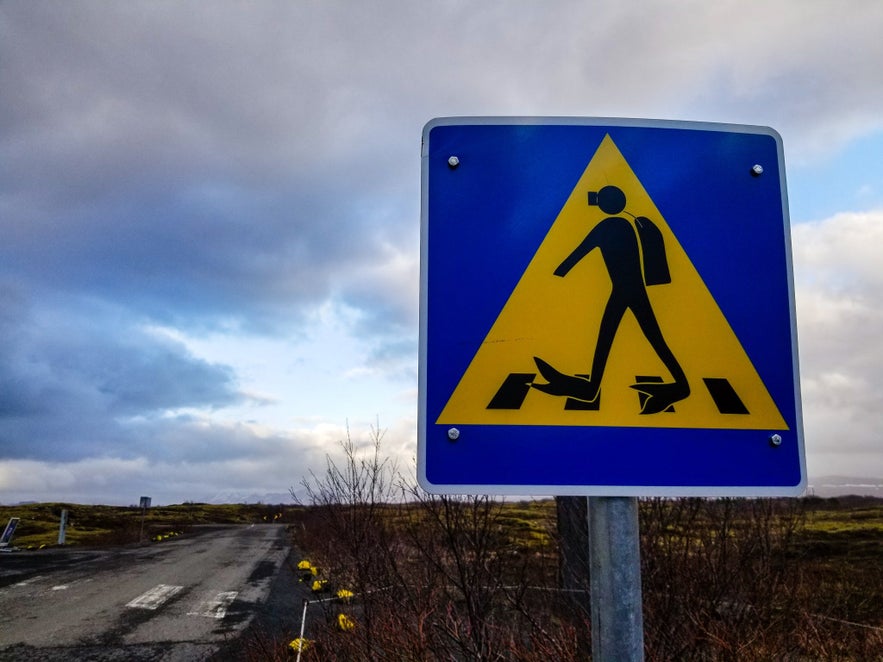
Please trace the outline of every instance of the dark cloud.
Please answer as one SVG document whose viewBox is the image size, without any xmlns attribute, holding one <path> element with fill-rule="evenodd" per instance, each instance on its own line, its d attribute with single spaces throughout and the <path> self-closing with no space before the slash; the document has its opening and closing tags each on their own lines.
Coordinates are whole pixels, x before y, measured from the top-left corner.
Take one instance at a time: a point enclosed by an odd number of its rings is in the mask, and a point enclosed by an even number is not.
<svg viewBox="0 0 883 662">
<path fill-rule="evenodd" d="M 416 255 L 420 126 L 433 115 L 455 113 L 671 114 L 689 98 L 711 119 L 742 119 L 792 122 L 821 131 L 818 114 L 843 113 L 842 96 L 879 103 L 880 86 L 867 84 L 875 74 L 851 47 L 835 56 L 791 34 L 798 6 L 780 8 L 761 30 L 741 30 L 743 40 L 723 43 L 709 26 L 726 14 L 724 6 L 674 17 L 666 4 L 650 3 L 638 14 L 615 5 L 566 3 L 502 14 L 499 6 L 449 3 L 435 7 L 429 31 L 425 10 L 392 3 L 376 7 L 330 2 L 317 6 L 300 3 L 224 4 L 223 11 L 193 3 L 4 3 L 0 48 L 0 89 L 15 90 L 0 107 L 0 265 L 52 287 L 82 290 L 129 304 L 139 312 L 176 325 L 203 328 L 231 322 L 267 333 L 288 333 L 310 308 L 336 295 L 370 311 L 380 299 L 385 319 L 413 326 L 413 293 L 391 286 L 380 268 L 401 253 Z M 801 30 L 830 42 L 838 38 L 821 24 L 818 11 L 800 22 Z M 873 20 L 849 15 L 843 28 L 864 36 Z M 739 11 L 732 20 L 743 27 L 752 22 L 752 12 Z M 838 72 L 844 63 L 858 74 L 847 81 Z"/>
<path fill-rule="evenodd" d="M 129 457 L 134 450 L 126 446 L 134 439 L 126 421 L 163 417 L 167 412 L 190 408 L 218 408 L 242 401 L 231 369 L 193 357 L 181 344 L 135 325 L 106 306 L 83 303 L 81 309 L 57 302 L 55 306 L 43 307 L 28 303 L 8 287 L 0 289 L 0 297 L 8 306 L 1 322 L 4 342 L 0 348 L 0 453 L 4 457 L 53 459 L 75 459 L 91 455 L 116 454 Z"/>
<path fill-rule="evenodd" d="M 298 39 L 313 29 L 287 10 L 280 22 L 270 15 L 228 6 L 228 12 L 179 12 L 161 3 L 139 4 L 134 10 L 77 2 L 77 8 L 39 6 L 28 9 L 13 3 L 2 8 L 11 29 L 0 53 L 0 86 L 18 91 L 0 110 L 1 231 L 0 262 L 7 273 L 21 274 L 45 287 L 88 292 L 126 303 L 141 313 L 178 325 L 196 327 L 232 322 L 271 334 L 301 321 L 303 312 L 349 286 L 345 272 L 362 264 L 375 265 L 383 242 L 401 243 L 401 226 L 413 227 L 408 239 L 416 237 L 416 194 L 407 212 L 390 218 L 385 201 L 401 191 L 401 173 L 418 164 L 416 127 L 407 164 L 384 142 L 382 125 L 370 131 L 371 101 L 339 78 L 353 75 L 339 68 L 330 80 L 319 69 L 344 67 L 342 62 L 327 64 Z"/>
</svg>

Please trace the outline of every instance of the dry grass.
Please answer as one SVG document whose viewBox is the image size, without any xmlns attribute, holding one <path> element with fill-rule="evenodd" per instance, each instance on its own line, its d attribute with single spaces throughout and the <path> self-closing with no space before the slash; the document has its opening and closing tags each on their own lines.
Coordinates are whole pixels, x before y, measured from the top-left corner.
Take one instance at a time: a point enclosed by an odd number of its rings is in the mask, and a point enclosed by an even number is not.
<svg viewBox="0 0 883 662">
<path fill-rule="evenodd" d="M 330 592 L 340 585 L 356 593 L 351 603 L 321 602 L 321 616 L 309 624 L 307 636 L 313 643 L 304 660 L 582 660 L 591 656 L 586 594 L 561 591 L 557 509 L 553 501 L 509 503 L 485 497 L 434 497 L 396 481 L 376 449 L 372 458 L 344 442 L 344 464 L 329 463 L 328 474 L 307 482 L 313 505 L 298 514 L 296 547 L 323 568 Z M 871 499 L 808 499 L 649 499 L 640 501 L 645 656 L 647 660 L 878 660 L 883 649 L 883 536 L 883 502 Z M 567 568 L 569 586 L 587 586 L 587 569 L 572 566 Z M 351 629 L 338 626 L 341 612 L 356 625 Z"/>
<path fill-rule="evenodd" d="M 68 526 L 66 530 L 66 545 L 91 546 L 102 546 L 137 543 L 142 532 L 142 510 L 136 506 L 126 507 L 56 503 L 40 503 L 15 506 L 0 506 L 0 526 L 4 526 L 10 517 L 20 517 L 20 522 L 15 533 L 13 544 L 22 549 L 34 549 L 57 545 L 61 511 L 68 510 Z M 212 504 L 187 503 L 183 504 L 150 508 L 144 514 L 143 540 L 150 540 L 184 532 L 190 526 L 204 524 L 245 523 L 268 521 L 291 521 L 298 506 L 287 506 L 253 504 L 216 505 Z"/>
</svg>

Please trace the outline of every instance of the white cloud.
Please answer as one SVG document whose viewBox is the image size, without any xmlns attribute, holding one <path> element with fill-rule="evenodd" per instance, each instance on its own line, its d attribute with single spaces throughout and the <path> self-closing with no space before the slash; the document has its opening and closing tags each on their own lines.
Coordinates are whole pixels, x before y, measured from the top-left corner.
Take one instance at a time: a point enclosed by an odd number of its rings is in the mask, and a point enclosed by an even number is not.
<svg viewBox="0 0 883 662">
<path fill-rule="evenodd" d="M 880 383 L 883 369 L 883 273 L 880 269 L 877 248 L 883 238 L 883 209 L 861 213 L 839 214 L 821 221 L 796 225 L 792 230 L 802 381 L 802 393 L 810 472 L 816 475 L 848 473 L 875 476 L 883 474 L 883 443 L 879 432 L 883 427 L 883 390 Z"/>
<path fill-rule="evenodd" d="M 4 460 L 0 465 L 0 504 L 31 500 L 47 500 L 126 505 L 137 502 L 140 495 L 150 495 L 155 505 L 188 501 L 205 501 L 220 493 L 246 496 L 287 493 L 290 488 L 298 488 L 311 469 L 321 475 L 326 464 L 326 455 L 340 462 L 340 443 L 347 435 L 347 425 L 320 424 L 291 430 L 284 434 L 257 429 L 239 431 L 252 450 L 234 457 L 225 457 L 223 429 L 217 426 L 213 428 L 204 453 L 197 457 L 181 460 L 159 457 L 139 457 L 128 459 L 113 457 L 87 458 L 72 462 L 24 460 Z M 399 460 L 399 466 L 405 468 L 415 453 L 413 442 L 413 420 L 401 420 L 384 429 L 383 452 Z M 350 425 L 351 438 L 360 446 L 368 445 L 374 422 Z M 189 434 L 187 440 L 179 443 L 191 444 Z M 212 453 L 213 442 L 219 452 Z"/>
</svg>

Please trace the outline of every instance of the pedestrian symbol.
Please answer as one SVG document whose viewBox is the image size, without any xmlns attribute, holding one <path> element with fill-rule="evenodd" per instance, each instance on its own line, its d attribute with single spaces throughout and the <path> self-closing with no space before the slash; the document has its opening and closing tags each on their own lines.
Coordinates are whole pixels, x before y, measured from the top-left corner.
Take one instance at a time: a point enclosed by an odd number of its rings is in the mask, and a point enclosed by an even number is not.
<svg viewBox="0 0 883 662">
<path fill-rule="evenodd" d="M 785 430 L 789 427 L 731 326 L 674 233 L 608 134 L 601 142 L 436 420 L 437 424 L 605 426 L 769 430 Z"/>
</svg>

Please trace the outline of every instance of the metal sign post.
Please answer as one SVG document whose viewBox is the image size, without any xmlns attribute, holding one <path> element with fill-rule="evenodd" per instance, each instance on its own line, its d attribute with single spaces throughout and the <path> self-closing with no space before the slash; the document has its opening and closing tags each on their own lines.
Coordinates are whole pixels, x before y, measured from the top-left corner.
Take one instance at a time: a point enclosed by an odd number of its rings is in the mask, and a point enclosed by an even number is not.
<svg viewBox="0 0 883 662">
<path fill-rule="evenodd" d="M 637 497 L 589 497 L 588 503 L 591 619 L 592 627 L 592 659 L 598 662 L 643 662 L 643 625 L 638 512 Z"/>
<path fill-rule="evenodd" d="M 417 480 L 429 493 L 588 496 L 594 660 L 642 660 L 643 656 L 637 500 L 638 496 L 799 496 L 806 485 L 789 221 L 782 140 L 772 128 L 742 125 L 611 118 L 450 117 L 433 119 L 424 127 L 422 153 L 420 339 Z"/>
</svg>

